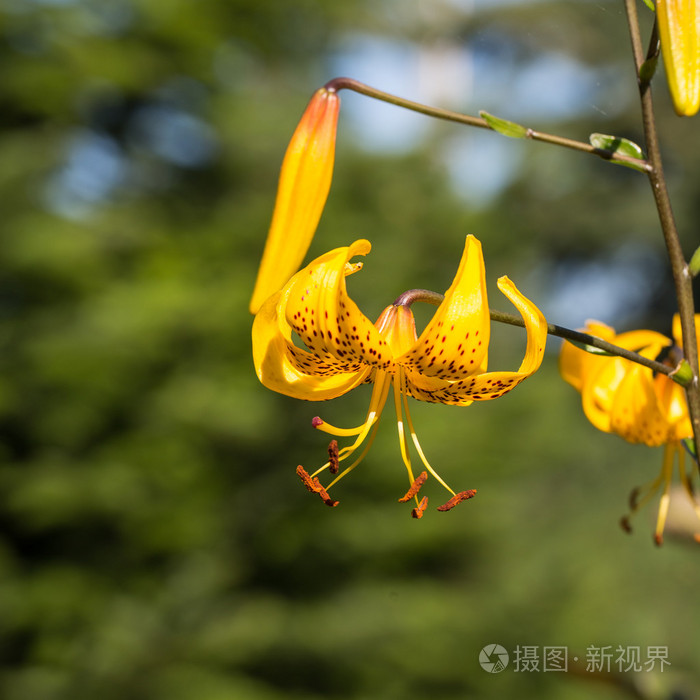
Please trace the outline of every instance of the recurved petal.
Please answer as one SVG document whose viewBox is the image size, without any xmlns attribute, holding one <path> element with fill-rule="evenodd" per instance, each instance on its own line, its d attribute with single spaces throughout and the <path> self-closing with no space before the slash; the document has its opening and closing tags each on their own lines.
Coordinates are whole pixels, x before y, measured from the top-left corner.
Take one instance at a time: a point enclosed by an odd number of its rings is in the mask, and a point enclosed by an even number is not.
<svg viewBox="0 0 700 700">
<path fill-rule="evenodd" d="M 276 293 L 264 303 L 255 318 L 252 331 L 253 357 L 256 372 L 262 384 L 274 391 L 299 399 L 317 401 L 335 398 L 349 391 L 363 382 L 370 370 L 366 368 L 332 361 L 328 362 L 294 345 L 291 339 L 291 333 L 284 331 L 284 293 Z"/>
<path fill-rule="evenodd" d="M 386 367 L 392 358 L 389 347 L 375 326 L 359 309 L 347 293 L 345 277 L 361 268 L 348 262 L 356 255 L 366 255 L 371 247 L 367 240 L 358 240 L 348 247 L 338 248 L 318 258 L 294 276 L 287 287 L 286 320 L 311 352 L 324 359 L 344 363 L 360 363 L 380 367 Z"/>
<path fill-rule="evenodd" d="M 700 107 L 700 3 L 696 0 L 656 0 L 656 9 L 663 57 L 670 90 L 676 112 L 682 116 L 693 116 Z"/>
<path fill-rule="evenodd" d="M 547 322 L 544 316 L 537 306 L 522 294 L 507 276 L 498 279 L 497 285 L 500 290 L 518 310 L 524 320 L 527 338 L 526 352 L 519 368 L 515 374 L 521 375 L 523 379 L 536 371 L 540 367 L 544 354 L 547 337 Z"/>
<path fill-rule="evenodd" d="M 440 306 L 412 348 L 403 355 L 396 358 L 396 362 L 411 370 L 419 372 L 425 376 L 453 380 L 464 378 L 484 369 L 490 335 L 490 321 L 486 287 L 484 262 L 480 241 L 470 234 L 466 239 L 464 250 L 457 273 Z"/>
<path fill-rule="evenodd" d="M 340 102 L 337 92 L 321 88 L 312 97 L 290 141 L 282 165 L 273 215 L 250 305 L 250 313 L 256 313 L 266 298 L 283 287 L 289 279 L 298 269 L 307 251 L 319 221 L 329 192 L 333 170 L 337 124 Z"/>
</svg>

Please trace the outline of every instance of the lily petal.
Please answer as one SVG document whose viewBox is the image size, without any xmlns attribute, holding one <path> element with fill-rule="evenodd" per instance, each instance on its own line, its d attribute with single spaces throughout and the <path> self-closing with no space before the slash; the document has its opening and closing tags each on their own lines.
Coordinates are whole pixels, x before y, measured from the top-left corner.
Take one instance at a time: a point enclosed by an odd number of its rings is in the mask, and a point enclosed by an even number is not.
<svg viewBox="0 0 700 700">
<path fill-rule="evenodd" d="M 457 273 L 440 306 L 412 348 L 404 355 L 395 358 L 408 372 L 410 377 L 415 370 L 427 377 L 455 380 L 462 379 L 485 369 L 490 333 L 490 321 L 487 297 L 484 262 L 480 241 L 470 234 L 466 239 L 464 250 Z"/>
<path fill-rule="evenodd" d="M 521 294 L 509 278 L 501 277 L 497 283 L 500 290 L 516 307 L 523 317 L 527 335 L 527 345 L 524 359 L 517 371 L 484 372 L 452 380 L 445 380 L 440 377 L 422 376 L 419 372 L 412 370 L 406 372 L 408 393 L 414 397 L 426 401 L 466 406 L 476 400 L 490 400 L 501 396 L 511 390 L 540 367 L 544 354 L 547 336 L 547 322 L 540 310 L 529 300 Z M 458 365 L 452 375 L 456 375 L 461 370 Z"/>
<path fill-rule="evenodd" d="M 387 342 L 383 339 L 375 326 L 359 309 L 347 292 L 345 277 L 360 268 L 349 264 L 350 259 L 357 255 L 366 255 L 371 249 L 370 242 L 361 239 L 346 247 L 336 249 L 320 257 L 294 276 L 288 286 L 288 299 L 285 311 L 287 321 L 312 353 L 327 361 L 345 364 L 360 363 L 378 367 L 387 367 L 391 360 L 391 353 Z"/>
<path fill-rule="evenodd" d="M 285 294 L 277 293 L 265 302 L 255 318 L 252 331 L 253 345 L 253 360 L 259 380 L 269 389 L 295 398 L 316 401 L 331 399 L 343 395 L 363 382 L 371 369 L 358 367 L 354 370 L 344 371 L 335 363 L 330 364 L 318 357 L 294 345 L 289 329 L 284 333 L 280 328 L 279 317 L 284 315 L 279 311 L 285 302 Z"/>
<path fill-rule="evenodd" d="M 681 116 L 693 116 L 700 107 L 700 4 L 695 0 L 656 0 L 656 8 L 663 58 L 670 90 L 676 112 Z"/>
</svg>

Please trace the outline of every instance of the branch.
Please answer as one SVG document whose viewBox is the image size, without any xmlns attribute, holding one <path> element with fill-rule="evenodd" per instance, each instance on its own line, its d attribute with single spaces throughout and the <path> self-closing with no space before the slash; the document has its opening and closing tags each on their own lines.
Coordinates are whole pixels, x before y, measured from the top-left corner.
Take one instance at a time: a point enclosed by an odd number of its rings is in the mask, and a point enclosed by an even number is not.
<svg viewBox="0 0 700 700">
<path fill-rule="evenodd" d="M 343 77 L 338 77 L 326 83 L 324 87 L 328 90 L 335 91 L 346 89 L 413 111 L 436 118 L 493 131 L 498 131 L 484 118 L 459 113 L 414 102 L 376 89 L 351 78 Z M 620 153 L 595 147 L 587 143 L 522 127 L 522 138 L 543 142 L 598 156 L 605 160 L 627 164 L 638 170 L 647 172 L 651 167 L 646 161 Z"/>
<path fill-rule="evenodd" d="M 640 78 L 640 70 L 645 61 L 645 56 L 641 39 L 636 4 L 636 0 L 625 0 L 625 4 L 639 89 L 643 124 L 648 162 L 652 167 L 647 173 L 655 201 L 672 271 L 682 329 L 682 338 L 684 354 L 692 372 L 693 380 L 686 388 L 687 401 L 696 445 L 700 444 L 700 388 L 698 384 L 698 350 L 692 282 L 692 276 L 682 250 L 663 170 L 650 85 L 648 80 Z M 652 37 L 649 54 L 651 54 L 654 42 Z"/>
</svg>

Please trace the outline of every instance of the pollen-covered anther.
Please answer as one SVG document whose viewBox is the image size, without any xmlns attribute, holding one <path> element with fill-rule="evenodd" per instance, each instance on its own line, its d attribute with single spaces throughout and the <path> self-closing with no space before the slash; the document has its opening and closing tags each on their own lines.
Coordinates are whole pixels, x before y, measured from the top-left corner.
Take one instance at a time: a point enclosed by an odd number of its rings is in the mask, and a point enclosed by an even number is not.
<svg viewBox="0 0 700 700">
<path fill-rule="evenodd" d="M 477 492 L 474 488 L 469 490 L 463 491 L 458 493 L 448 500 L 445 504 L 438 506 L 437 510 L 443 512 L 449 511 L 450 510 L 463 501 L 473 498 Z"/>
<path fill-rule="evenodd" d="M 421 499 L 421 500 L 417 507 L 412 510 L 411 514 L 413 518 L 418 519 L 422 518 L 428 504 L 428 497 L 426 496 Z"/>
<path fill-rule="evenodd" d="M 404 496 L 398 499 L 399 502 L 406 502 L 418 494 L 422 486 L 428 478 L 427 472 L 423 470 L 419 475 L 413 482 L 411 486 Z"/>
<path fill-rule="evenodd" d="M 333 439 L 329 444 L 328 448 L 329 462 L 329 472 L 332 474 L 337 474 L 339 467 L 339 453 L 338 444 L 337 440 Z"/>
<path fill-rule="evenodd" d="M 326 504 L 331 507 L 337 506 L 339 502 L 331 498 L 325 488 L 321 484 L 317 477 L 312 478 L 301 465 L 298 465 L 296 472 L 301 479 L 307 490 L 313 493 L 317 493 Z"/>
<path fill-rule="evenodd" d="M 663 537 L 662 533 L 655 533 L 654 538 L 654 542 L 656 546 L 662 546 L 663 542 Z"/>
<path fill-rule="evenodd" d="M 312 419 L 311 424 L 312 422 L 312 427 L 317 428 L 321 426 L 325 422 L 318 416 L 316 416 Z"/>
</svg>

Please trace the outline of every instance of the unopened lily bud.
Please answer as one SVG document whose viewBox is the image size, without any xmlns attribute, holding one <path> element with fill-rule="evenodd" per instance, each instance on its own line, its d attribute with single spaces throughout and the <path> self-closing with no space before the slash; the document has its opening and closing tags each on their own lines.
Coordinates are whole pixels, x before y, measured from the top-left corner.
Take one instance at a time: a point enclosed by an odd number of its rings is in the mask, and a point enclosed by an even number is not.
<svg viewBox="0 0 700 700">
<path fill-rule="evenodd" d="M 335 90 L 320 88 L 312 97 L 290 141 L 282 165 L 274 211 L 250 306 L 251 313 L 255 314 L 267 298 L 281 289 L 299 268 L 309 247 L 322 213 L 329 192 L 333 171 L 337 125 L 340 104 L 340 100 Z"/>
</svg>

